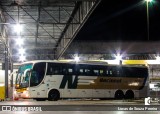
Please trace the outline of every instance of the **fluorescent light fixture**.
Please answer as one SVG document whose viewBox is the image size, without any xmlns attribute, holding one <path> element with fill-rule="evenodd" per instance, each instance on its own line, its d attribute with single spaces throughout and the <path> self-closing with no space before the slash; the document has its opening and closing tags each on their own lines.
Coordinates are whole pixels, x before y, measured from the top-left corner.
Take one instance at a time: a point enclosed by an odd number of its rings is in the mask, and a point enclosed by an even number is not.
<svg viewBox="0 0 160 114">
<path fill-rule="evenodd" d="M 25 62 L 26 58 L 24 55 L 21 55 L 19 59 L 19 60 L 23 62 L 24 60 Z"/>
<path fill-rule="evenodd" d="M 79 62 L 80 58 L 77 56 L 75 56 L 74 59 L 76 62 Z"/>
<path fill-rule="evenodd" d="M 116 60 L 122 60 L 122 56 L 119 54 L 118 54 L 115 56 Z"/>
<path fill-rule="evenodd" d="M 19 50 L 19 54 L 22 55 L 25 53 L 25 49 L 24 48 L 20 48 Z"/>
<path fill-rule="evenodd" d="M 23 39 L 22 38 L 19 38 L 16 40 L 16 44 L 20 46 L 23 45 Z"/>
<path fill-rule="evenodd" d="M 19 23 L 15 25 L 14 28 L 15 32 L 20 33 L 22 31 L 22 27 Z"/>
<path fill-rule="evenodd" d="M 157 56 L 156 59 L 158 61 L 160 61 L 160 56 Z"/>
</svg>

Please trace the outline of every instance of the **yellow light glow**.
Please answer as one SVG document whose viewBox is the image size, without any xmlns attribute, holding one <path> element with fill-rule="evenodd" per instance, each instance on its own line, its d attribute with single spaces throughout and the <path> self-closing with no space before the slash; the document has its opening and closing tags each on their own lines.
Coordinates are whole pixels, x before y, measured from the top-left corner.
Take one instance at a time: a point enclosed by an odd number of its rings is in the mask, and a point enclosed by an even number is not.
<svg viewBox="0 0 160 114">
<path fill-rule="evenodd" d="M 16 84 L 16 88 L 20 87 L 19 86 L 19 84 Z"/>
</svg>

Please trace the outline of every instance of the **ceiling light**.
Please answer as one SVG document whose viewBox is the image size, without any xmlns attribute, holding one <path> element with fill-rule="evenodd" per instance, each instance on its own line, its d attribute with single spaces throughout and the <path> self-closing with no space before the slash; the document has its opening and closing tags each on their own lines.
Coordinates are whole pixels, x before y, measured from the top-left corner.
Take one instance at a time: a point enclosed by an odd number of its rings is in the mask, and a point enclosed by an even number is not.
<svg viewBox="0 0 160 114">
<path fill-rule="evenodd" d="M 24 55 L 21 55 L 19 59 L 19 60 L 23 62 L 24 60 L 25 62 L 26 58 Z"/>
<path fill-rule="evenodd" d="M 22 55 L 26 52 L 25 51 L 24 48 L 20 48 L 19 50 L 19 54 Z"/>
<path fill-rule="evenodd" d="M 122 56 L 119 54 L 118 54 L 115 56 L 116 60 L 122 60 Z"/>
<path fill-rule="evenodd" d="M 15 32 L 20 33 L 22 30 L 22 25 L 18 24 L 17 23 L 14 27 Z"/>
<path fill-rule="evenodd" d="M 158 61 L 160 61 L 160 56 L 157 56 L 156 59 Z"/>
<path fill-rule="evenodd" d="M 78 62 L 79 62 L 80 58 L 76 55 L 74 58 L 75 61 Z"/>
<path fill-rule="evenodd" d="M 16 38 L 16 44 L 20 46 L 23 45 L 23 39 L 22 38 L 18 38 L 17 40 Z"/>
</svg>

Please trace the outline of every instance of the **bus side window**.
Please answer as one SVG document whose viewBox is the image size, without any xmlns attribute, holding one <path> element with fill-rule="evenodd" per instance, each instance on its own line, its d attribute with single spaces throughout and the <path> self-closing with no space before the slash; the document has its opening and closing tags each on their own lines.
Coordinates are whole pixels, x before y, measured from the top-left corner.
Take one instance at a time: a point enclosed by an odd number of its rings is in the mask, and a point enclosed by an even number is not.
<svg viewBox="0 0 160 114">
<path fill-rule="evenodd" d="M 112 68 L 112 74 L 115 78 L 117 75 L 117 69 L 116 68 Z"/>
<path fill-rule="evenodd" d="M 35 76 L 37 79 L 38 77 L 38 83 L 40 83 L 43 79 L 45 75 L 46 65 L 46 63 L 44 62 L 39 62 L 41 63 L 36 63 L 33 68 L 33 70 L 35 73 L 34 77 Z"/>
<path fill-rule="evenodd" d="M 90 69 L 85 69 L 85 75 L 90 75 Z"/>
<path fill-rule="evenodd" d="M 73 74 L 73 69 L 72 68 L 68 68 L 68 74 Z"/>
<path fill-rule="evenodd" d="M 111 77 L 113 73 L 112 74 L 112 70 L 111 71 L 110 69 L 109 74 Z"/>
<path fill-rule="evenodd" d="M 98 76 L 99 74 L 99 70 L 93 70 L 94 75 L 93 73 L 93 75 Z"/>
<path fill-rule="evenodd" d="M 62 66 L 61 71 L 63 75 L 67 74 L 67 70 L 64 66 L 63 68 Z"/>
<path fill-rule="evenodd" d="M 54 69 L 52 67 L 50 67 L 48 72 L 50 76 L 52 73 L 53 75 Z"/>
<path fill-rule="evenodd" d="M 84 74 L 83 69 L 79 69 L 79 75 L 83 75 Z"/>
<path fill-rule="evenodd" d="M 52 72 L 54 72 L 51 74 L 59 74 L 59 68 L 57 67 L 55 67 Z"/>
<path fill-rule="evenodd" d="M 131 72 L 131 69 L 126 67 L 126 69 L 124 66 L 123 71 L 123 76 L 125 77 L 129 77 L 127 76 L 133 77 L 134 76 L 136 72 L 134 73 Z"/>
<path fill-rule="evenodd" d="M 53 69 L 51 65 L 51 64 L 48 63 L 48 66 L 46 75 L 52 75 L 53 71 Z"/>
<path fill-rule="evenodd" d="M 100 69 L 100 75 L 103 76 L 104 74 L 104 70 Z"/>
<path fill-rule="evenodd" d="M 51 68 L 51 75 L 55 75 L 59 73 L 59 68 L 56 66 L 53 67 L 55 68 Z"/>
<path fill-rule="evenodd" d="M 118 69 L 117 74 L 117 76 L 120 76 L 120 71 Z"/>
<path fill-rule="evenodd" d="M 109 74 L 109 72 L 107 68 L 106 70 L 106 76 L 110 75 Z"/>
<path fill-rule="evenodd" d="M 59 74 L 59 70 L 60 70 L 58 65 L 50 63 L 48 63 L 47 74 L 48 75 L 54 75 Z"/>
<path fill-rule="evenodd" d="M 117 77 L 122 76 L 122 67 L 117 67 L 117 72 L 116 76 L 119 76 Z"/>
</svg>

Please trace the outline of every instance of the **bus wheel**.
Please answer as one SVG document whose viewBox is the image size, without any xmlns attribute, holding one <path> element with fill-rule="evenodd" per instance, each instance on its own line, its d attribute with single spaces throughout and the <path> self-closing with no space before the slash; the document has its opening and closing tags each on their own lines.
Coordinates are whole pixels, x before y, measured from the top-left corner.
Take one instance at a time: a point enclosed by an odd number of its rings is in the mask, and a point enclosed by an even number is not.
<svg viewBox="0 0 160 114">
<path fill-rule="evenodd" d="M 127 90 L 125 94 L 125 99 L 133 99 L 134 97 L 134 92 L 131 90 Z"/>
<path fill-rule="evenodd" d="M 115 93 L 115 99 L 123 99 L 124 98 L 124 94 L 122 90 L 117 90 Z"/>
<path fill-rule="evenodd" d="M 58 90 L 52 90 L 49 92 L 48 99 L 50 101 L 56 101 L 60 99 L 60 94 Z"/>
</svg>

